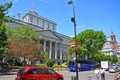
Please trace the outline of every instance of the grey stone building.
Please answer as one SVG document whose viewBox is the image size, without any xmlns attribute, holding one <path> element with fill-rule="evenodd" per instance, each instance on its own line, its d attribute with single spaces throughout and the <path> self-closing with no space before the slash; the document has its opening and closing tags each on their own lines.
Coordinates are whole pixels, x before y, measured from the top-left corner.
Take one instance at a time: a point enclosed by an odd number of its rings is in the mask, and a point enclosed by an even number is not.
<svg viewBox="0 0 120 80">
<path fill-rule="evenodd" d="M 120 58 L 120 49 L 116 39 L 116 36 L 115 35 L 112 31 L 110 37 L 107 37 L 107 41 L 103 44 L 103 46 L 102 50 L 105 55 L 114 55 L 112 54 L 117 55 L 118 58 Z"/>
<path fill-rule="evenodd" d="M 116 54 L 115 50 L 116 50 L 109 36 L 107 39 L 107 40 L 103 45 L 103 46 L 102 50 L 105 55 L 111 55 Z"/>
<path fill-rule="evenodd" d="M 15 19 L 11 22 L 6 23 L 6 25 L 13 27 L 13 28 L 17 26 L 26 25 L 32 26 L 35 31 L 38 32 L 39 36 L 40 34 L 40 42 L 43 46 L 44 47 L 44 51 L 47 51 L 49 55 L 50 60 L 51 59 L 53 59 L 57 62 L 55 63 L 61 63 L 65 60 L 67 59 L 67 51 L 68 45 L 70 38 L 69 36 L 64 35 L 57 32 L 56 33 L 56 29 L 57 25 L 56 22 L 53 21 L 49 19 L 43 17 L 39 15 L 34 11 L 29 11 L 29 12 L 25 14 L 22 18 L 21 20 L 20 15 L 19 13 L 17 19 Z"/>
</svg>

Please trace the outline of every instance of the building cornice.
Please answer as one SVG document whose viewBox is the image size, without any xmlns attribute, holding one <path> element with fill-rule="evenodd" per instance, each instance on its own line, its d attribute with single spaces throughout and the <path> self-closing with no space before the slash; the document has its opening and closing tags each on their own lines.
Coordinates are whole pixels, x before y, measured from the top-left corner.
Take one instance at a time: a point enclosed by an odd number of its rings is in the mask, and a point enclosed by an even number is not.
<svg viewBox="0 0 120 80">
<path fill-rule="evenodd" d="M 36 14 L 32 14 L 29 10 L 29 12 L 25 14 L 22 18 L 23 20 L 27 15 L 31 15 L 41 19 L 43 19 L 56 25 L 58 24 L 56 22 L 44 17 Z"/>
</svg>

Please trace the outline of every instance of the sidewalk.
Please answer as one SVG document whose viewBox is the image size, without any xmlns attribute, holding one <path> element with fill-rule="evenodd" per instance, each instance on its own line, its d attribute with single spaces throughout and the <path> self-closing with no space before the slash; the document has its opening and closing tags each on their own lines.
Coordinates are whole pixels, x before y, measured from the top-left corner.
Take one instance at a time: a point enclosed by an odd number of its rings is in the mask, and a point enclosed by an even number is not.
<svg viewBox="0 0 120 80">
<path fill-rule="evenodd" d="M 0 76 L 5 75 L 16 75 L 18 73 L 14 72 L 10 72 L 2 73 L 0 71 Z"/>
<path fill-rule="evenodd" d="M 16 75 L 18 70 L 19 69 L 3 69 L 1 70 L 0 71 L 0 76 L 5 75 Z M 53 69 L 57 72 L 63 71 L 67 71 L 69 69 L 65 68 L 55 68 Z"/>
<path fill-rule="evenodd" d="M 6 69 L 2 69 L 4 70 L 0 70 L 0 76 L 5 75 L 16 75 L 17 73 L 17 71 Z"/>
</svg>

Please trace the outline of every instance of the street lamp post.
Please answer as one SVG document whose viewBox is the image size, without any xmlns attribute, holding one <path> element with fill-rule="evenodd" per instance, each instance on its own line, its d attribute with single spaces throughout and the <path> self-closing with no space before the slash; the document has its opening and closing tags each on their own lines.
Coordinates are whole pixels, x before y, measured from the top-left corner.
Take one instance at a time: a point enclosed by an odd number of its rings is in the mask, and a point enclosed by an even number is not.
<svg viewBox="0 0 120 80">
<path fill-rule="evenodd" d="M 76 80 L 78 80 L 78 61 L 77 54 L 77 50 L 76 37 L 76 25 L 75 12 L 75 8 L 74 4 L 72 0 L 71 0 L 67 3 L 70 5 L 72 5 L 73 9 L 73 17 L 71 17 L 71 20 L 74 24 L 74 34 L 75 38 L 74 36 L 75 44 L 75 51 L 76 63 Z"/>
</svg>

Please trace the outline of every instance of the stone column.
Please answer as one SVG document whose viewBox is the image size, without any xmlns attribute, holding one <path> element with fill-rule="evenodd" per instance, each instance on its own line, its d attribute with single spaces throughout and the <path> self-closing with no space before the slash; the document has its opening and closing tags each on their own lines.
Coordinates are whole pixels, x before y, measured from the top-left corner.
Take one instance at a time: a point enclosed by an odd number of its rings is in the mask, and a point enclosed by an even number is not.
<svg viewBox="0 0 120 80">
<path fill-rule="evenodd" d="M 50 51 L 49 58 L 51 59 L 52 47 L 52 42 L 50 40 L 50 44 L 49 53 Z"/>
<path fill-rule="evenodd" d="M 62 59 L 62 44 L 60 44 L 60 59 Z"/>
<path fill-rule="evenodd" d="M 55 43 L 55 59 L 57 59 L 57 43 Z"/>
<path fill-rule="evenodd" d="M 46 40 L 44 40 L 44 51 L 46 51 Z"/>
</svg>

